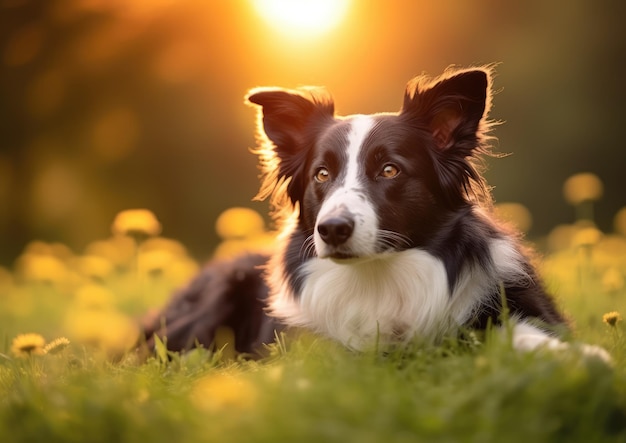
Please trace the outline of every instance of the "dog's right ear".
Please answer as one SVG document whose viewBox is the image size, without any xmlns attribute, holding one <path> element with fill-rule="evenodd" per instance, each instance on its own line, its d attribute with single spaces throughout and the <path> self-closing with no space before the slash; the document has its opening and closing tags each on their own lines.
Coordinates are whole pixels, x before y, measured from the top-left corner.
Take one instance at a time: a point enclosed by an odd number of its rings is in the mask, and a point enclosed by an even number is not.
<svg viewBox="0 0 626 443">
<path fill-rule="evenodd" d="M 272 145 L 268 151 L 267 146 L 262 146 L 258 152 L 261 156 L 262 166 L 265 170 L 266 179 L 259 196 L 261 199 L 266 194 L 271 180 L 292 179 L 286 189 L 293 204 L 300 199 L 303 191 L 302 174 L 307 154 L 315 142 L 315 135 L 320 132 L 316 130 L 332 120 L 334 115 L 334 102 L 326 90 L 311 88 L 296 90 L 289 90 L 277 88 L 252 89 L 246 98 L 248 103 L 260 106 L 258 129 L 261 136 L 265 135 Z M 273 159 L 278 159 L 277 165 Z"/>
<path fill-rule="evenodd" d="M 278 88 L 271 89 L 266 88 L 252 90 L 247 97 L 247 102 L 262 106 L 262 121 L 264 132 L 277 148 L 279 156 L 294 154 L 301 146 L 305 142 L 304 138 L 307 127 L 317 119 L 324 117 L 332 117 L 334 113 L 334 107 L 332 99 L 324 91 L 317 89 L 287 90 Z"/>
</svg>

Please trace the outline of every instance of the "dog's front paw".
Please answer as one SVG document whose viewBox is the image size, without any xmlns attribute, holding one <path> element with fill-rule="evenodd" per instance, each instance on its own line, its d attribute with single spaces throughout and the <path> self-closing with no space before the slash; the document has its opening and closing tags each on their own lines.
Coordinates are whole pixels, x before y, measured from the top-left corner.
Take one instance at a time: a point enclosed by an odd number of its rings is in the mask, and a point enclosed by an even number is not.
<svg viewBox="0 0 626 443">
<path fill-rule="evenodd" d="M 586 358 L 594 359 L 598 359 L 610 366 L 614 364 L 611 356 L 608 351 L 603 348 L 599 346 L 586 344 L 580 344 L 576 346 Z"/>
<path fill-rule="evenodd" d="M 513 332 L 513 347 L 520 351 L 531 351 L 543 349 L 553 352 L 568 352 L 566 353 L 579 352 L 584 358 L 591 359 L 597 359 L 612 367 L 612 359 L 609 353 L 603 348 L 599 346 L 581 343 L 582 344 L 572 344 L 564 342 L 540 329 L 523 321 L 515 325 Z"/>
</svg>

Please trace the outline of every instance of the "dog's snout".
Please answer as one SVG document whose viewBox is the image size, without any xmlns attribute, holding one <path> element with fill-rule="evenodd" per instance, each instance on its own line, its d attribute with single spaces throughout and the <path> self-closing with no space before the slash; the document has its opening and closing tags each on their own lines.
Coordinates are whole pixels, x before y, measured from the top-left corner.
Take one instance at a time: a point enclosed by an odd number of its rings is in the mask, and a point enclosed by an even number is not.
<svg viewBox="0 0 626 443">
<path fill-rule="evenodd" d="M 338 246 L 344 244 L 351 236 L 354 230 L 355 223 L 352 219 L 341 216 L 335 216 L 327 219 L 318 225 L 318 232 L 322 240 L 326 243 L 333 246 Z"/>
</svg>

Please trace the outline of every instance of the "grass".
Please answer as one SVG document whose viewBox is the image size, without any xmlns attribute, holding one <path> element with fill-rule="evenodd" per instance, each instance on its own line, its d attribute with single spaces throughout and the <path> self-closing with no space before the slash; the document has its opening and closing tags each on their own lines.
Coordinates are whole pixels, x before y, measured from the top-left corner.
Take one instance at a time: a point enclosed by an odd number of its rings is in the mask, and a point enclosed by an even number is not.
<svg viewBox="0 0 626 443">
<path fill-rule="evenodd" d="M 127 254 L 127 263 L 116 262 L 112 270 L 101 264 L 85 271 L 84 257 L 69 256 L 55 247 L 36 246 L 40 258 L 22 257 L 14 271 L 0 271 L 0 442 L 264 442 L 268 441 L 329 442 L 487 442 L 496 441 L 517 442 L 626 442 L 626 333 L 623 321 L 605 322 L 602 315 L 612 311 L 626 313 L 626 290 L 622 276 L 626 274 L 626 239 L 609 236 L 549 254 L 541 267 L 559 302 L 576 326 L 571 350 L 559 353 L 541 352 L 522 354 L 514 351 L 506 334 L 491 331 L 479 340 L 473 332 L 434 347 L 413 346 L 384 353 L 353 353 L 334 343 L 304 332 L 280 336 L 265 359 L 256 362 L 233 357 L 229 347 L 213 352 L 200 348 L 182 355 L 167 352 L 162 342 L 146 361 L 129 350 L 136 337 L 138 315 L 162 303 L 175 286 L 195 270 L 178 245 L 170 258 L 143 269 L 135 265 L 156 251 L 145 244 Z M 594 359 L 585 359 L 575 348 L 580 341 L 604 346 L 614 358 L 612 368 Z M 41 337 L 25 336 L 14 338 L 21 333 L 42 334 L 49 343 L 45 353 Z M 187 275 L 173 271 L 186 263 Z M 43 256 L 57 260 L 37 261 Z"/>
<path fill-rule="evenodd" d="M 58 354 L 7 360 L 0 365 L 0 441 L 15 442 L 45 441 L 50 442 L 150 442 L 361 441 L 535 441 L 626 441 L 626 375 L 622 368 L 610 368 L 597 361 L 585 361 L 575 352 L 567 354 L 520 354 L 513 351 L 503 337 L 491 336 L 484 345 L 466 341 L 449 342 L 439 347 L 406 349 L 386 355 L 351 353 L 334 344 L 306 334 L 272 348 L 272 355 L 263 361 L 221 362 L 218 354 L 199 349 L 184 355 L 156 355 L 143 364 L 128 356 L 116 363 L 90 352 L 67 349 Z M 616 344 L 624 351 L 624 342 Z"/>
</svg>

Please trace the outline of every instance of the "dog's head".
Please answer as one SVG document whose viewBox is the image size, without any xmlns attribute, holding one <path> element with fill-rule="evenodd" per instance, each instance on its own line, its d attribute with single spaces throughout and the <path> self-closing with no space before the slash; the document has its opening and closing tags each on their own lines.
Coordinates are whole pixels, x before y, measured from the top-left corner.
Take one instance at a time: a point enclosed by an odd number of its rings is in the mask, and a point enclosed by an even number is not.
<svg viewBox="0 0 626 443">
<path fill-rule="evenodd" d="M 287 204 L 299 212 L 300 229 L 313 237 L 317 256 L 340 260 L 367 257 L 386 252 L 421 246 L 427 242 L 445 215 L 471 203 L 477 195 L 485 193 L 483 181 L 475 166 L 475 154 L 484 150 L 489 126 L 485 119 L 490 105 L 490 69 L 483 68 L 449 72 L 435 79 L 417 77 L 407 84 L 402 110 L 395 114 L 357 115 L 345 117 L 335 116 L 332 98 L 326 92 L 316 89 L 287 90 L 278 88 L 253 90 L 247 98 L 249 102 L 261 107 L 259 126 L 261 164 L 265 177 L 259 196 L 274 195 L 276 205 Z"/>
</svg>

